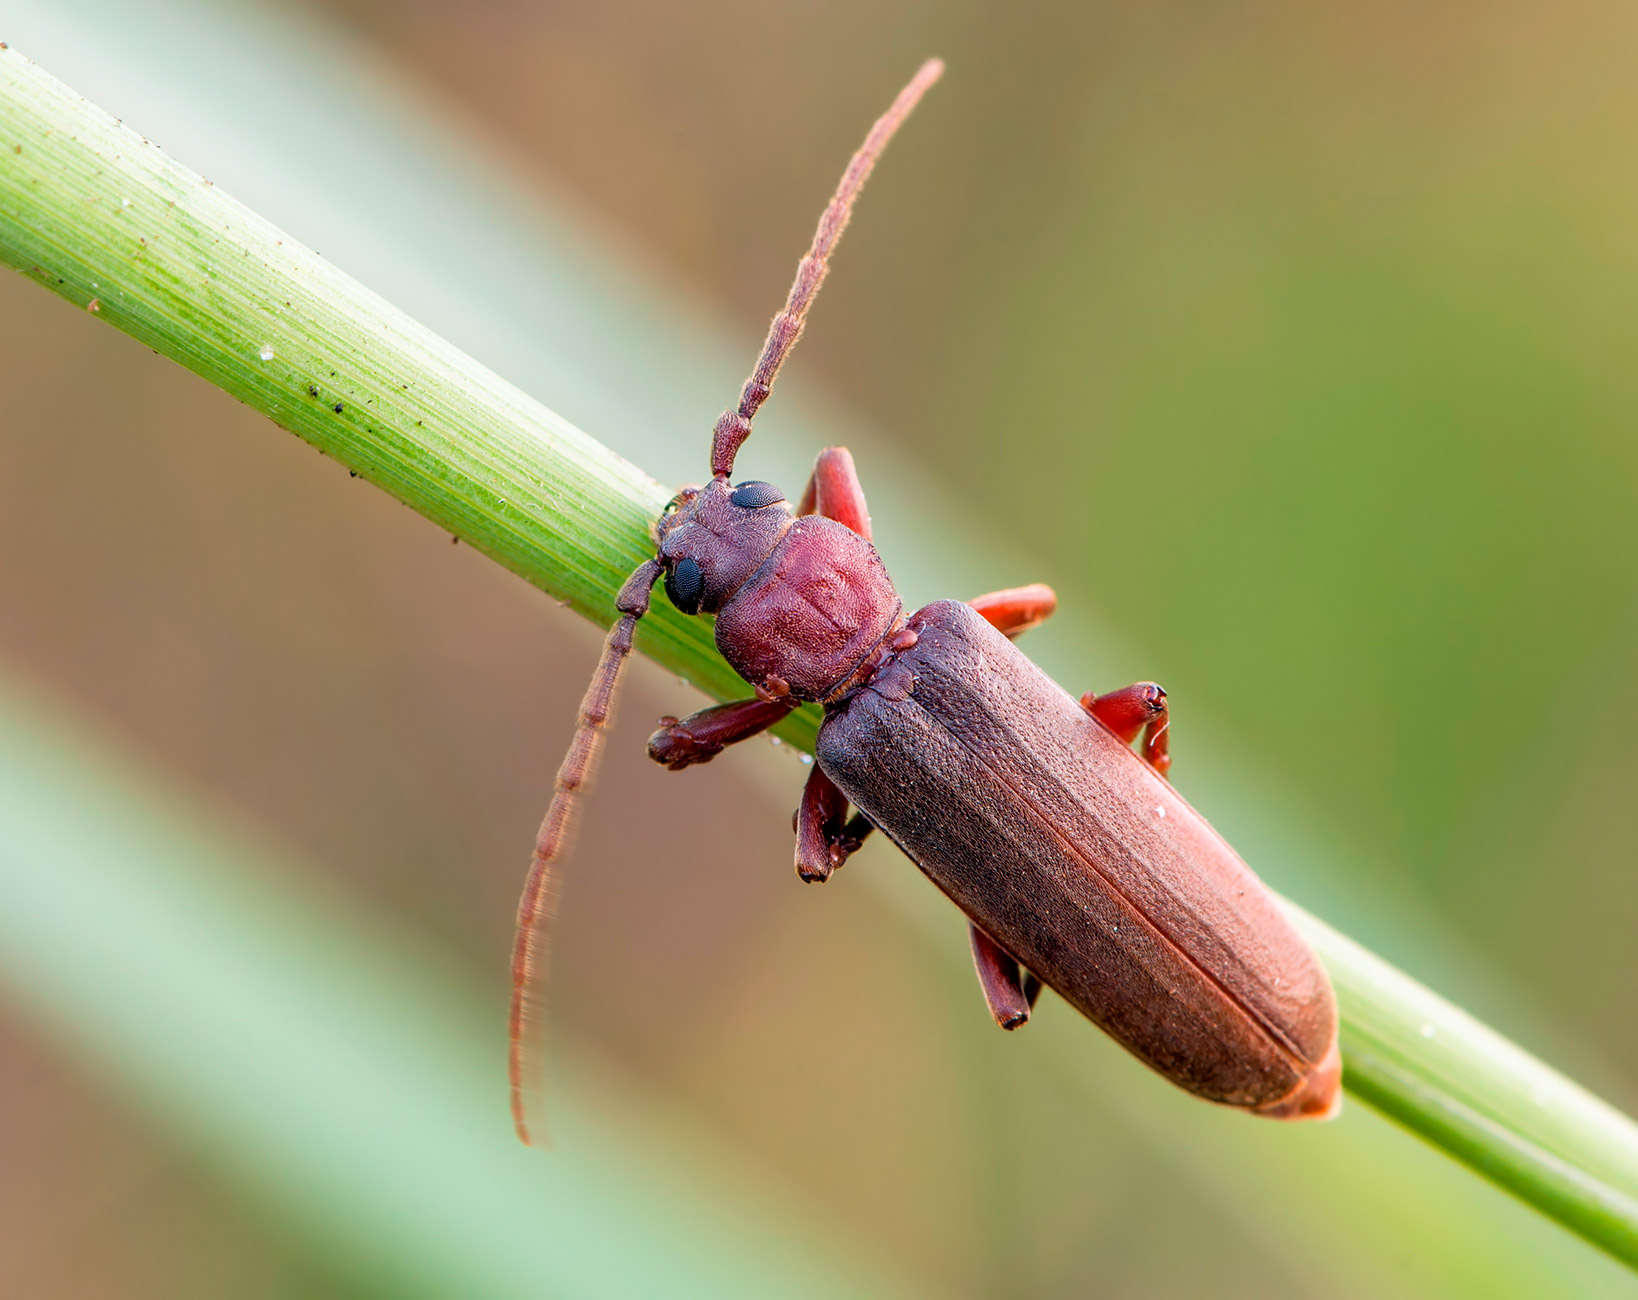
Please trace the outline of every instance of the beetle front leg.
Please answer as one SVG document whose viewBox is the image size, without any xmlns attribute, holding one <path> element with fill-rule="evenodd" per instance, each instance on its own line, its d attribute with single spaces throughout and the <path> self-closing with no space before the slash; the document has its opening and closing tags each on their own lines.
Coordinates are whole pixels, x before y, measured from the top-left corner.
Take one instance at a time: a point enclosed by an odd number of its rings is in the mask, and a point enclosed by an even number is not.
<svg viewBox="0 0 1638 1300">
<path fill-rule="evenodd" d="M 795 862 L 799 877 L 810 883 L 824 882 L 857 849 L 874 826 L 860 813 L 848 820 L 846 797 L 816 764 L 807 781 L 795 818 L 796 843 Z"/>
<path fill-rule="evenodd" d="M 1163 777 L 1167 776 L 1171 763 L 1169 752 L 1169 715 L 1165 692 L 1157 683 L 1145 682 L 1099 696 L 1089 691 L 1081 697 L 1081 706 L 1124 742 L 1130 744 L 1142 733 L 1141 756 Z"/>
<path fill-rule="evenodd" d="M 760 698 L 719 704 L 696 712 L 681 720 L 671 716 L 661 717 L 657 730 L 648 739 L 648 753 L 652 759 L 675 771 L 696 763 L 707 762 L 729 745 L 756 735 L 784 719 L 791 711 L 795 701 L 787 697 L 769 700 Z"/>
<path fill-rule="evenodd" d="M 989 593 L 966 602 L 1004 635 L 1011 639 L 1042 623 L 1056 610 L 1056 595 L 1048 585 L 1038 583 Z"/>
<path fill-rule="evenodd" d="M 970 924 L 970 938 L 975 967 L 986 1002 L 997 1023 L 1006 1031 L 1016 1029 L 1028 1021 L 1042 986 L 1034 975 L 1022 972 L 1019 963 L 976 925 Z"/>
<path fill-rule="evenodd" d="M 871 540 L 871 524 L 865 498 L 851 454 L 844 446 L 823 449 L 817 458 L 814 469 L 796 512 L 798 516 L 815 514 L 841 522 L 867 541 Z"/>
</svg>

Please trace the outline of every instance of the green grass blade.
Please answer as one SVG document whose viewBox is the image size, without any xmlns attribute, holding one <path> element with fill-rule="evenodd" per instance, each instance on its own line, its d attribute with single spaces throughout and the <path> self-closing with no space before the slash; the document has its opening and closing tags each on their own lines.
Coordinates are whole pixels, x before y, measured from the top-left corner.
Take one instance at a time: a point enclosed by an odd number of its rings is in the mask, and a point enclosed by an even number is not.
<svg viewBox="0 0 1638 1300">
<path fill-rule="evenodd" d="M 1287 902 L 1290 914 L 1327 962 L 1343 1013 L 1342 1040 L 1348 1090 L 1627 1263 L 1638 1263 L 1638 1129 L 1629 1118 L 1318 919 Z"/>
<path fill-rule="evenodd" d="M 0 255 L 7 264 L 222 388 L 546 592 L 598 622 L 612 622 L 612 592 L 652 550 L 647 531 L 670 493 L 656 481 L 419 325 L 287 235 L 13 51 L 0 52 L 0 127 L 6 158 L 0 173 Z M 744 687 L 713 650 L 710 627 L 661 604 L 638 633 L 643 651 L 713 695 Z M 812 715 L 785 724 L 790 739 L 812 738 Z"/>
</svg>

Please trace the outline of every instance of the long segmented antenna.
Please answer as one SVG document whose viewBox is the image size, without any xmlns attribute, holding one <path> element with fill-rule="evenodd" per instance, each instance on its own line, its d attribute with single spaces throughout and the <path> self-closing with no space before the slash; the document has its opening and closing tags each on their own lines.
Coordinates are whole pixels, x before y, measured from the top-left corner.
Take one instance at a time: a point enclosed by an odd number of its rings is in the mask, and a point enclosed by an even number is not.
<svg viewBox="0 0 1638 1300">
<path fill-rule="evenodd" d="M 512 1112 L 517 1134 L 525 1145 L 532 1145 L 530 1111 L 541 1102 L 538 1053 L 531 1050 L 538 1037 L 540 1013 L 537 992 L 544 974 L 544 958 L 552 912 L 552 866 L 567 844 L 582 789 L 590 776 L 610 713 L 622 666 L 632 648 L 636 623 L 649 609 L 651 588 L 664 567 L 653 558 L 636 569 L 623 585 L 614 605 L 621 616 L 608 633 L 599 662 L 581 704 L 575 735 L 557 774 L 553 798 L 538 833 L 530 868 L 519 905 L 511 969 L 512 980 L 509 1070 Z"/>
<path fill-rule="evenodd" d="M 847 225 L 855 201 L 884 148 L 930 86 L 943 74 L 944 62 L 935 58 L 926 61 L 872 128 L 847 167 L 835 193 L 819 221 L 810 250 L 801 260 L 784 308 L 773 318 L 760 358 L 742 390 L 738 405 L 724 412 L 714 427 L 710 469 L 716 478 L 730 475 L 738 451 L 750 434 L 753 417 L 767 397 L 779 369 L 802 334 L 806 316 L 828 270 L 828 260 Z"/>
<path fill-rule="evenodd" d="M 651 588 L 665 567 L 658 558 L 644 562 L 624 583 L 615 604 L 620 617 L 609 631 L 598 666 L 582 701 L 576 732 L 557 774 L 554 795 L 539 832 L 518 911 L 512 966 L 509 1073 L 512 1112 L 517 1134 L 526 1145 L 532 1145 L 532 1133 L 544 1133 L 538 1114 L 541 1098 L 538 1040 L 542 983 L 553 901 L 553 866 L 565 848 L 582 791 L 593 769 L 624 662 L 632 648 L 636 623 L 649 611 Z M 852 159 L 820 221 L 808 254 L 802 259 L 784 309 L 774 318 L 757 365 L 745 384 L 737 408 L 725 412 L 715 426 L 712 449 L 712 474 L 726 478 L 779 369 L 803 331 L 806 316 L 828 269 L 828 259 L 847 224 L 855 200 L 885 146 L 925 92 L 944 72 L 941 60 L 928 60 L 873 127 Z"/>
</svg>

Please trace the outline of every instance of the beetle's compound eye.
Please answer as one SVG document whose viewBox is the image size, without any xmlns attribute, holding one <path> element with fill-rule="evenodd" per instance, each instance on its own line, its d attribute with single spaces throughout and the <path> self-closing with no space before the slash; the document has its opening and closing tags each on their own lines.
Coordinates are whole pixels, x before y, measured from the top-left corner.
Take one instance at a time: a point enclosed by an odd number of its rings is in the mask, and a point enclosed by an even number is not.
<svg viewBox="0 0 1638 1300">
<path fill-rule="evenodd" d="M 667 595 L 675 607 L 681 612 L 691 615 L 698 613 L 703 586 L 703 577 L 700 567 L 694 559 L 686 557 L 677 563 L 675 567 L 666 577 L 665 588 Z"/>
<path fill-rule="evenodd" d="M 662 513 L 662 517 L 669 517 L 677 513 L 684 501 L 685 493 L 679 493 L 667 504 Z"/>
<path fill-rule="evenodd" d="M 773 484 L 760 481 L 747 481 L 737 486 L 729 497 L 730 504 L 744 508 L 757 509 L 784 501 L 785 497 L 782 491 Z"/>
</svg>

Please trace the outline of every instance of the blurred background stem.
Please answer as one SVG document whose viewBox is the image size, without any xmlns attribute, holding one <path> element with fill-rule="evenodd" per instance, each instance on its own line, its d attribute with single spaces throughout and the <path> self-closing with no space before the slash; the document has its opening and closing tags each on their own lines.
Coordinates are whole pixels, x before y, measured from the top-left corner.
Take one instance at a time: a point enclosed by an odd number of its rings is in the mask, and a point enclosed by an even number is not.
<svg viewBox="0 0 1638 1300">
<path fill-rule="evenodd" d="M 23 58 L 0 51 L 0 135 L 9 154 L 0 177 L 0 255 L 17 270 L 215 383 L 577 611 L 602 623 L 619 580 L 646 554 L 648 524 L 668 494 L 659 484 L 445 343 Z M 1620 1259 L 1638 1264 L 1638 1133 L 1628 1119 L 1300 910 L 1296 917 L 1326 959 L 1342 997 L 1348 1086 L 1359 1096 Z M 711 647 L 709 626 L 658 604 L 641 637 L 644 651 L 718 699 L 744 690 Z M 791 722 L 786 738 L 811 744 L 812 715 Z"/>
<path fill-rule="evenodd" d="M 139 773 L 135 762 L 17 683 L 0 678 L 0 975 L 9 1002 L 125 1091 L 165 1131 L 275 1219 L 315 1244 L 319 1257 L 361 1295 L 529 1297 L 915 1294 L 909 1282 L 802 1232 L 780 1210 L 776 1188 L 755 1195 L 743 1174 L 729 1174 L 666 1105 L 579 1051 L 553 1062 L 553 1104 L 563 1122 L 557 1145 L 547 1156 L 522 1150 L 488 1104 L 497 1098 L 482 996 L 416 941 L 328 898 L 311 874 Z"/>
</svg>

